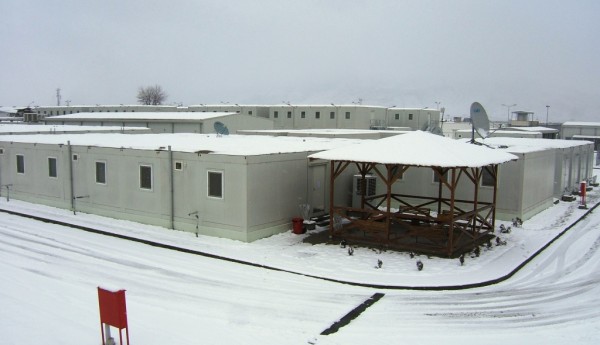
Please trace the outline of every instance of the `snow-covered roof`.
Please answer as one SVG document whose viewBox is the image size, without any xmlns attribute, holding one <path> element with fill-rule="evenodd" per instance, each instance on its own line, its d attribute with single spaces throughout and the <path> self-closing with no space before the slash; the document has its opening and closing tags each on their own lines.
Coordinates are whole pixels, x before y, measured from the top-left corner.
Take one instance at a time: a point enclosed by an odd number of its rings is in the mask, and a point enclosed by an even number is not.
<svg viewBox="0 0 600 345">
<path fill-rule="evenodd" d="M 484 140 L 477 140 L 481 141 L 487 145 L 498 147 L 503 147 L 506 151 L 516 153 L 522 153 L 540 151 L 548 149 L 564 148 L 575 147 L 583 145 L 590 145 L 590 141 L 578 140 L 546 139 L 538 138 L 523 138 L 501 137 L 491 137 Z"/>
<path fill-rule="evenodd" d="M 581 135 L 573 135 L 572 138 L 581 139 L 581 140 L 590 139 L 600 139 L 600 136 L 588 135 L 583 135 L 579 134 Z"/>
<path fill-rule="evenodd" d="M 513 127 L 506 127 L 507 130 L 514 131 L 538 132 L 545 133 L 556 133 L 560 131 L 557 129 L 540 126 L 523 127 L 519 127 L 515 126 Z M 506 128 L 499 129 L 503 131 L 506 130 L 504 129 Z"/>
<path fill-rule="evenodd" d="M 21 143 L 60 144 L 66 145 L 68 140 L 73 145 L 118 148 L 150 150 L 165 149 L 170 145 L 173 151 L 184 152 L 197 152 L 202 151 L 208 153 L 245 156 L 287 153 L 302 152 L 312 152 L 326 150 L 360 143 L 361 139 L 325 138 L 316 138 L 257 136 L 236 135 L 220 136 L 212 134 L 179 133 L 173 134 L 169 133 L 163 134 L 130 134 L 112 133 L 110 134 L 49 134 L 0 136 L 0 141 L 5 141 Z"/>
<path fill-rule="evenodd" d="M 12 114 L 17 113 L 18 108 L 14 107 L 0 107 L 0 113 L 10 113 Z"/>
<path fill-rule="evenodd" d="M 123 128 L 119 126 L 89 126 L 67 125 L 53 125 L 31 124 L 26 124 L 21 123 L 17 124 L 0 124 L 0 135 L 6 135 L 22 133 L 50 133 L 73 132 L 114 132 L 122 130 Z M 126 127 L 125 130 L 130 131 L 148 131 L 149 129 L 145 127 Z"/>
<path fill-rule="evenodd" d="M 238 130 L 236 134 L 253 135 L 289 136 L 308 137 L 334 137 L 345 138 L 368 139 L 378 139 L 407 132 L 409 130 L 385 130 L 351 129 L 304 129 L 298 130 L 279 129 L 275 130 Z"/>
<path fill-rule="evenodd" d="M 237 113 L 231 112 L 96 112 L 92 113 L 83 113 L 53 116 L 44 118 L 47 121 L 75 120 L 87 121 L 104 120 L 122 121 L 133 120 L 203 120 L 227 116 L 233 115 L 237 115 Z"/>
<path fill-rule="evenodd" d="M 564 122 L 562 125 L 563 127 L 568 126 L 574 126 L 593 127 L 600 127 L 600 122 L 584 122 L 571 121 L 567 122 Z"/>
<path fill-rule="evenodd" d="M 34 108 L 53 109 L 78 108 L 117 108 L 121 107 L 134 108 L 144 108 L 148 107 L 153 108 L 175 108 L 179 106 L 168 104 L 154 105 L 132 104 L 71 104 L 69 105 L 61 105 L 57 106 L 55 105 L 41 106 L 37 106 Z"/>
<path fill-rule="evenodd" d="M 308 158 L 344 161 L 381 163 L 382 164 L 399 164 L 417 166 L 458 167 L 479 167 L 494 164 L 498 164 L 517 159 L 517 157 L 509 153 L 448 138 L 421 131 L 417 131 L 372 141 L 366 141 L 355 145 L 343 147 L 313 154 Z"/>
</svg>

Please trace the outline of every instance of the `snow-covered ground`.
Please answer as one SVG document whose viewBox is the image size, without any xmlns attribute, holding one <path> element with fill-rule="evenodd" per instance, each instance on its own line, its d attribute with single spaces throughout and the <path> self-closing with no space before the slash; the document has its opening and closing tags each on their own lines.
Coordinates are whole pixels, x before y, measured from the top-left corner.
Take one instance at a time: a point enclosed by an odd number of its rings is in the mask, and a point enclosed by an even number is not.
<svg viewBox="0 0 600 345">
<path fill-rule="evenodd" d="M 423 291 L 365 288 L 173 251 L 23 218 L 0 212 L 0 328 L 0 344 L 100 344 L 100 329 L 96 286 L 108 286 L 126 289 L 131 342 L 135 344 L 308 344 L 359 344 L 370 343 L 462 344 L 466 341 L 475 341 L 479 344 L 514 343 L 539 344 L 596 344 L 600 336 L 600 209 L 593 212 L 512 277 L 501 283 L 475 289 L 452 291 Z M 337 245 L 312 245 L 301 242 L 306 235 L 280 234 L 250 244 L 202 236 L 85 214 L 74 215 L 67 211 L 1 198 L 0 208 L 41 216 L 309 275 L 360 283 L 407 286 L 444 286 L 482 282 L 504 276 L 586 212 L 577 208 L 577 202 L 560 202 L 502 237 L 508 244 L 481 251 L 480 257 L 468 257 L 463 267 L 455 260 L 420 256 L 411 259 L 406 253 L 357 248 L 352 256 Z M 348 325 L 328 336 L 319 334 L 376 292 L 385 293 L 384 297 Z M 587 196 L 590 208 L 598 202 L 600 194 L 597 188 Z M 418 258 L 425 264 L 424 270 L 419 272 L 414 264 Z M 381 269 L 375 268 L 378 258 L 384 263 Z"/>
</svg>

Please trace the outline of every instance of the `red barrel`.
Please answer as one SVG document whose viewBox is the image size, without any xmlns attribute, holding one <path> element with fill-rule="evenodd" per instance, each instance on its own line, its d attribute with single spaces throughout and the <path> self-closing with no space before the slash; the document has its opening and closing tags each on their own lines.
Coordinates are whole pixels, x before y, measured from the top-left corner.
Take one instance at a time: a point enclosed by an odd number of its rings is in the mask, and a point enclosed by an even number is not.
<svg viewBox="0 0 600 345">
<path fill-rule="evenodd" d="M 293 225 L 293 233 L 296 234 L 300 234 L 304 233 L 303 228 L 303 219 L 304 218 L 296 217 L 292 219 Z"/>
<path fill-rule="evenodd" d="M 586 181 L 581 181 L 580 186 L 581 206 L 582 205 L 586 205 L 586 195 L 587 185 Z"/>
</svg>

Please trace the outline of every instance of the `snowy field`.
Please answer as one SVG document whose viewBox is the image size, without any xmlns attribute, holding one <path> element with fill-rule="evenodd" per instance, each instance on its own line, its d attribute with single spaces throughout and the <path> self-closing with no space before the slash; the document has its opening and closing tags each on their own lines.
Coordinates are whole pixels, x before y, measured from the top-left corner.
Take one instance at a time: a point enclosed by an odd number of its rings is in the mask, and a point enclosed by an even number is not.
<svg viewBox="0 0 600 345">
<path fill-rule="evenodd" d="M 250 244 L 202 236 L 90 215 L 82 214 L 1 198 L 0 208 L 36 215 L 286 270 L 300 274 L 276 271 L 164 249 L 23 218 L 0 212 L 0 329 L 0 344 L 97 344 L 101 342 L 97 294 L 97 286 L 126 288 L 130 338 L 133 344 L 396 344 L 463 344 L 471 340 L 481 344 L 597 344 L 600 336 L 600 209 L 594 211 L 508 280 L 482 288 L 463 290 L 425 291 L 365 288 L 308 277 L 301 274 L 359 283 L 420 287 L 450 286 L 488 281 L 506 275 L 586 212 L 577 208 L 577 202 L 560 202 L 502 237 L 508 244 L 482 250 L 479 257 L 467 257 L 464 267 L 457 260 L 419 256 L 411 258 L 405 253 L 357 248 L 352 256 L 337 245 L 313 245 L 302 243 L 303 235 L 294 235 L 290 231 Z M 320 335 L 327 328 L 376 292 L 385 293 L 384 297 L 337 333 Z M 597 188 L 587 196 L 590 208 L 598 202 L 600 193 Z M 414 265 L 417 259 L 424 263 L 424 271 L 418 271 Z M 378 259 L 384 263 L 381 269 L 375 268 Z"/>
</svg>

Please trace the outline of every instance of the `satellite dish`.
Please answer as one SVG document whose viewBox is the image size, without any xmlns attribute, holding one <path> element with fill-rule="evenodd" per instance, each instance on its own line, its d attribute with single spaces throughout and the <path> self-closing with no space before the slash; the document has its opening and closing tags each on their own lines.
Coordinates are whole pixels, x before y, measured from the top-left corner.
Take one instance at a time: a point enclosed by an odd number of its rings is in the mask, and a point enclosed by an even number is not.
<svg viewBox="0 0 600 345">
<path fill-rule="evenodd" d="M 477 102 L 473 102 L 470 108 L 470 117 L 473 129 L 484 139 L 488 137 L 490 133 L 490 125 L 488 117 L 486 112 L 482 105 Z"/>
<path fill-rule="evenodd" d="M 219 121 L 216 121 L 214 124 L 214 129 L 218 136 L 224 135 L 228 135 L 229 133 L 229 131 L 226 125 Z"/>
<path fill-rule="evenodd" d="M 441 136 L 444 136 L 442 128 L 441 128 L 438 126 L 428 127 L 427 131 L 433 134 Z"/>
</svg>

